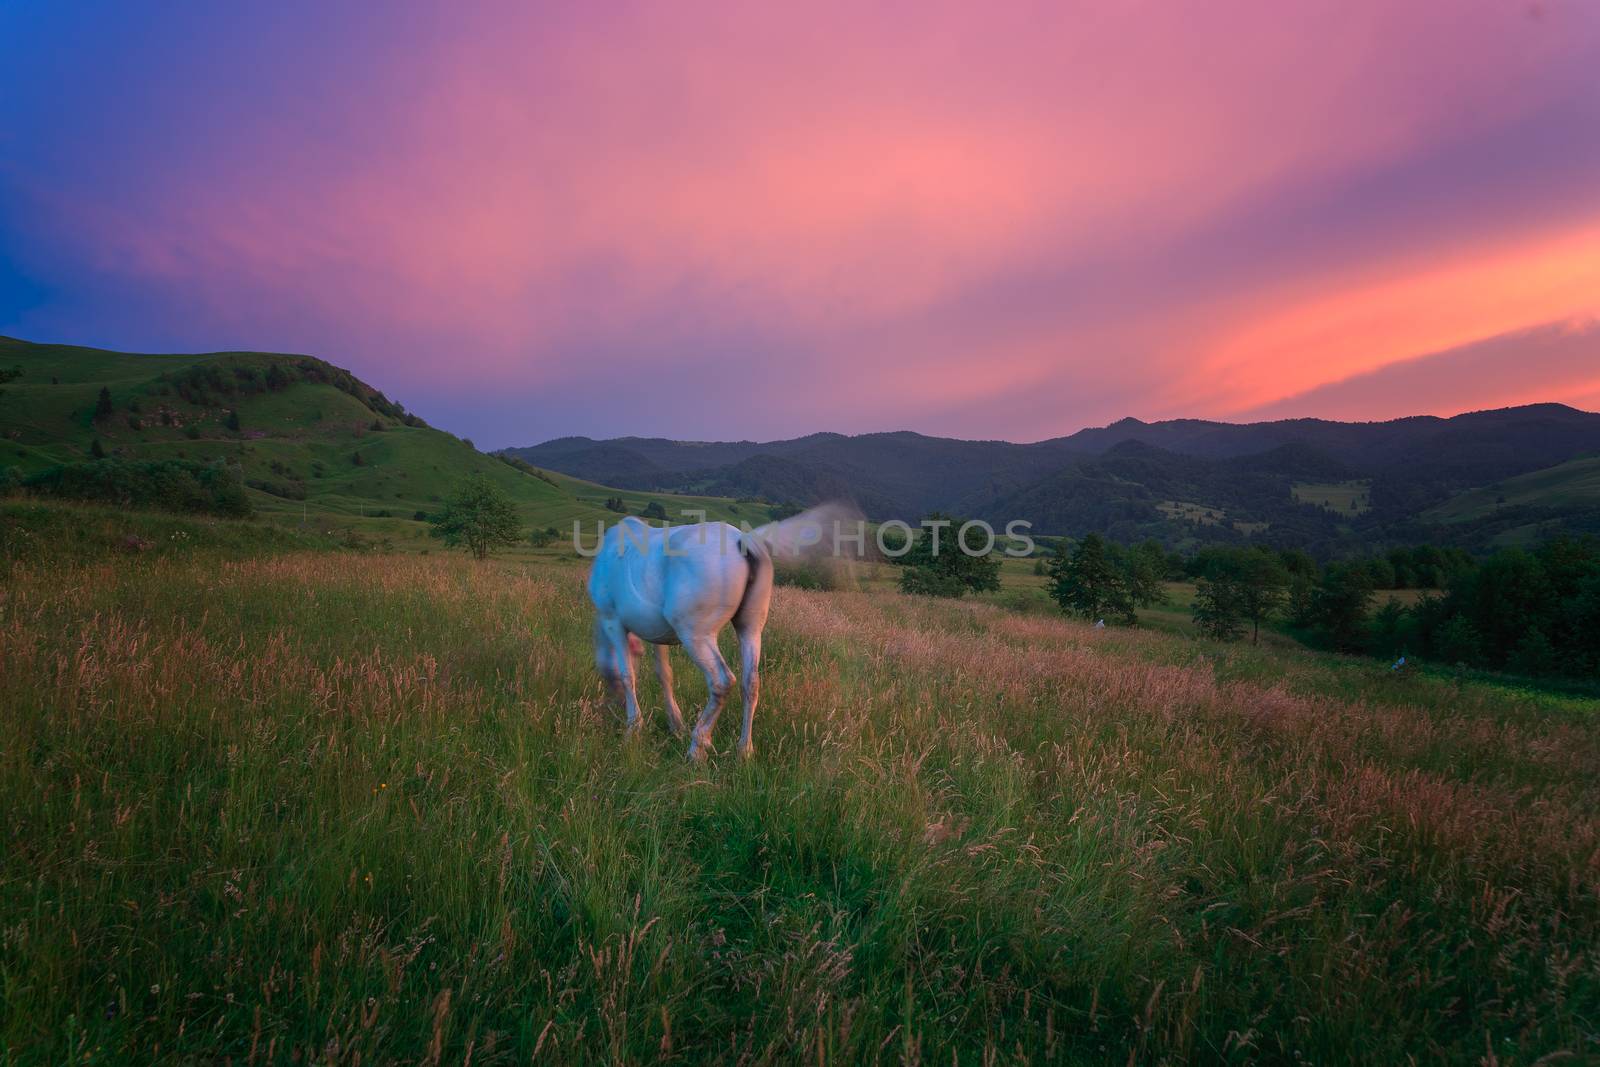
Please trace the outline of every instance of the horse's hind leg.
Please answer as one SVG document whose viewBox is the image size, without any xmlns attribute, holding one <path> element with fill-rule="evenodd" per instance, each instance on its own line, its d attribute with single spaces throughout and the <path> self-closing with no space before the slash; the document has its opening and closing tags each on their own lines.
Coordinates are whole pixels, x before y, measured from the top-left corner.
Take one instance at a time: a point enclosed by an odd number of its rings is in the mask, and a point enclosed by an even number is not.
<svg viewBox="0 0 1600 1067">
<path fill-rule="evenodd" d="M 656 662 L 656 672 L 662 688 L 669 727 L 673 735 L 681 737 L 685 731 L 685 726 L 681 711 L 675 699 L 673 688 L 673 676 L 669 658 L 669 650 L 667 646 L 657 644 L 655 648 Z"/>
<path fill-rule="evenodd" d="M 762 643 L 762 630 L 759 625 L 740 628 L 736 622 L 741 655 L 743 712 L 742 728 L 738 748 L 741 757 L 748 758 L 753 755 L 752 731 L 754 714 L 759 697 L 759 671 Z"/>
<path fill-rule="evenodd" d="M 700 714 L 692 732 L 688 755 L 691 760 L 701 760 L 712 747 L 711 738 L 716 722 L 735 679 L 720 652 L 714 634 L 701 634 L 685 644 L 685 649 L 706 677 L 709 695 L 707 704 Z"/>
</svg>

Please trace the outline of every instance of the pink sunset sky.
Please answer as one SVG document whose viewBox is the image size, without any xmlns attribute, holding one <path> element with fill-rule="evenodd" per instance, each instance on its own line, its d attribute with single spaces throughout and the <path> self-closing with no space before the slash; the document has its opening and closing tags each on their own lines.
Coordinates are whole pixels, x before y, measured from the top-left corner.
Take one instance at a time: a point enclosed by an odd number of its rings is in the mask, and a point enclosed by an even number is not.
<svg viewBox="0 0 1600 1067">
<path fill-rule="evenodd" d="M 140 351 L 254 349 L 310 352 L 347 367 L 437 424 L 494 448 L 574 433 L 720 439 L 910 428 L 939 435 L 1034 440 L 1129 416 L 1389 418 L 1551 400 L 1600 409 L 1600 5 L 1581 1 L 1106 2 L 1029 4 L 343 4 L 7 5 L 0 25 L 0 334 Z"/>
</svg>

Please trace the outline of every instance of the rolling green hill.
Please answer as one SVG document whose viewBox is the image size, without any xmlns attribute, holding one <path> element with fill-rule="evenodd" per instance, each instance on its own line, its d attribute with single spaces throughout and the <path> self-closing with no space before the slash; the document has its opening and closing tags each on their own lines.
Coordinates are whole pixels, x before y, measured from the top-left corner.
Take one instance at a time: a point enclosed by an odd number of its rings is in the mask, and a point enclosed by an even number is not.
<svg viewBox="0 0 1600 1067">
<path fill-rule="evenodd" d="M 511 495 L 527 525 L 567 528 L 571 522 L 617 518 L 604 502 L 619 495 L 631 512 L 658 501 L 675 521 L 683 508 L 704 509 L 712 518 L 765 522 L 766 508 L 719 498 L 619 490 L 515 465 L 477 451 L 471 443 L 430 426 L 348 372 L 312 357 L 250 352 L 191 355 L 137 355 L 0 338 L 0 366 L 11 380 L 0 386 L 0 469 L 13 468 L 24 477 L 60 464 L 88 461 L 97 441 L 106 456 L 130 460 L 223 461 L 240 469 L 252 505 L 261 515 L 325 529 L 356 530 L 393 538 L 421 537 L 424 527 L 415 516 L 433 510 L 465 477 L 480 473 Z M 109 391 L 111 413 L 95 417 L 101 389 Z"/>
<path fill-rule="evenodd" d="M 1518 476 L 1492 485 L 1464 492 L 1429 510 L 1423 516 L 1431 521 L 1449 523 L 1480 519 L 1502 508 L 1538 504 L 1548 506 L 1600 506 L 1600 454 L 1576 459 L 1545 469 Z"/>
<path fill-rule="evenodd" d="M 1469 532 L 1472 539 L 1492 547 L 1524 546 L 1561 532 L 1600 534 L 1600 455 L 1589 455 L 1457 494 L 1423 513 L 1419 520 L 1448 537 L 1459 531 Z"/>
</svg>

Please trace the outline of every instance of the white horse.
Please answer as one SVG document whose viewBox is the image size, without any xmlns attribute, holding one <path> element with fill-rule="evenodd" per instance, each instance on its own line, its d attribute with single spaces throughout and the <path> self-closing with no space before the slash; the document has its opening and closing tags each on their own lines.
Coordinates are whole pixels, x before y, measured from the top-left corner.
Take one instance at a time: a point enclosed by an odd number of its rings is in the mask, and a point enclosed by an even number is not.
<svg viewBox="0 0 1600 1067">
<path fill-rule="evenodd" d="M 656 529 L 630 516 L 606 532 L 589 574 L 588 590 L 597 612 L 594 633 L 596 664 L 612 692 L 625 705 L 629 735 L 637 733 L 642 721 L 634 683 L 643 640 L 655 645 L 656 670 L 665 696 L 667 721 L 673 733 L 681 737 L 686 724 L 674 697 L 667 645 L 680 644 L 705 676 L 710 695 L 691 732 L 688 757 L 701 760 L 711 748 L 711 734 L 736 678 L 718 649 L 718 635 L 730 620 L 738 636 L 743 682 L 743 723 L 737 751 L 746 758 L 753 754 L 752 725 L 758 699 L 762 633 L 768 614 L 774 579 L 772 554 L 799 555 L 825 542 L 825 523 L 846 512 L 826 505 L 787 520 L 746 532 L 721 521 Z"/>
</svg>

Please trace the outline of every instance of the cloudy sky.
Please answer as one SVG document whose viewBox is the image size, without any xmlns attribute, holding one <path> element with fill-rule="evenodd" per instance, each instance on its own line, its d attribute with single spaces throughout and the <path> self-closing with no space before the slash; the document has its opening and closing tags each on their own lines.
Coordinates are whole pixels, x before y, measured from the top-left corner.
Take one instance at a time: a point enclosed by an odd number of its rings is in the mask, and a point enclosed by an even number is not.
<svg viewBox="0 0 1600 1067">
<path fill-rule="evenodd" d="M 1315 0 L 996 3 L 327 3 L 36 3 L 0 6 L 0 334 L 140 351 L 252 349 L 310 352 L 347 367 L 438 424 L 493 447 L 572 433 L 717 439 L 908 428 L 945 435 L 1032 440 L 1132 416 L 1380 418 L 1551 400 L 1600 409 L 1600 5 L 1582 0 Z"/>
</svg>

